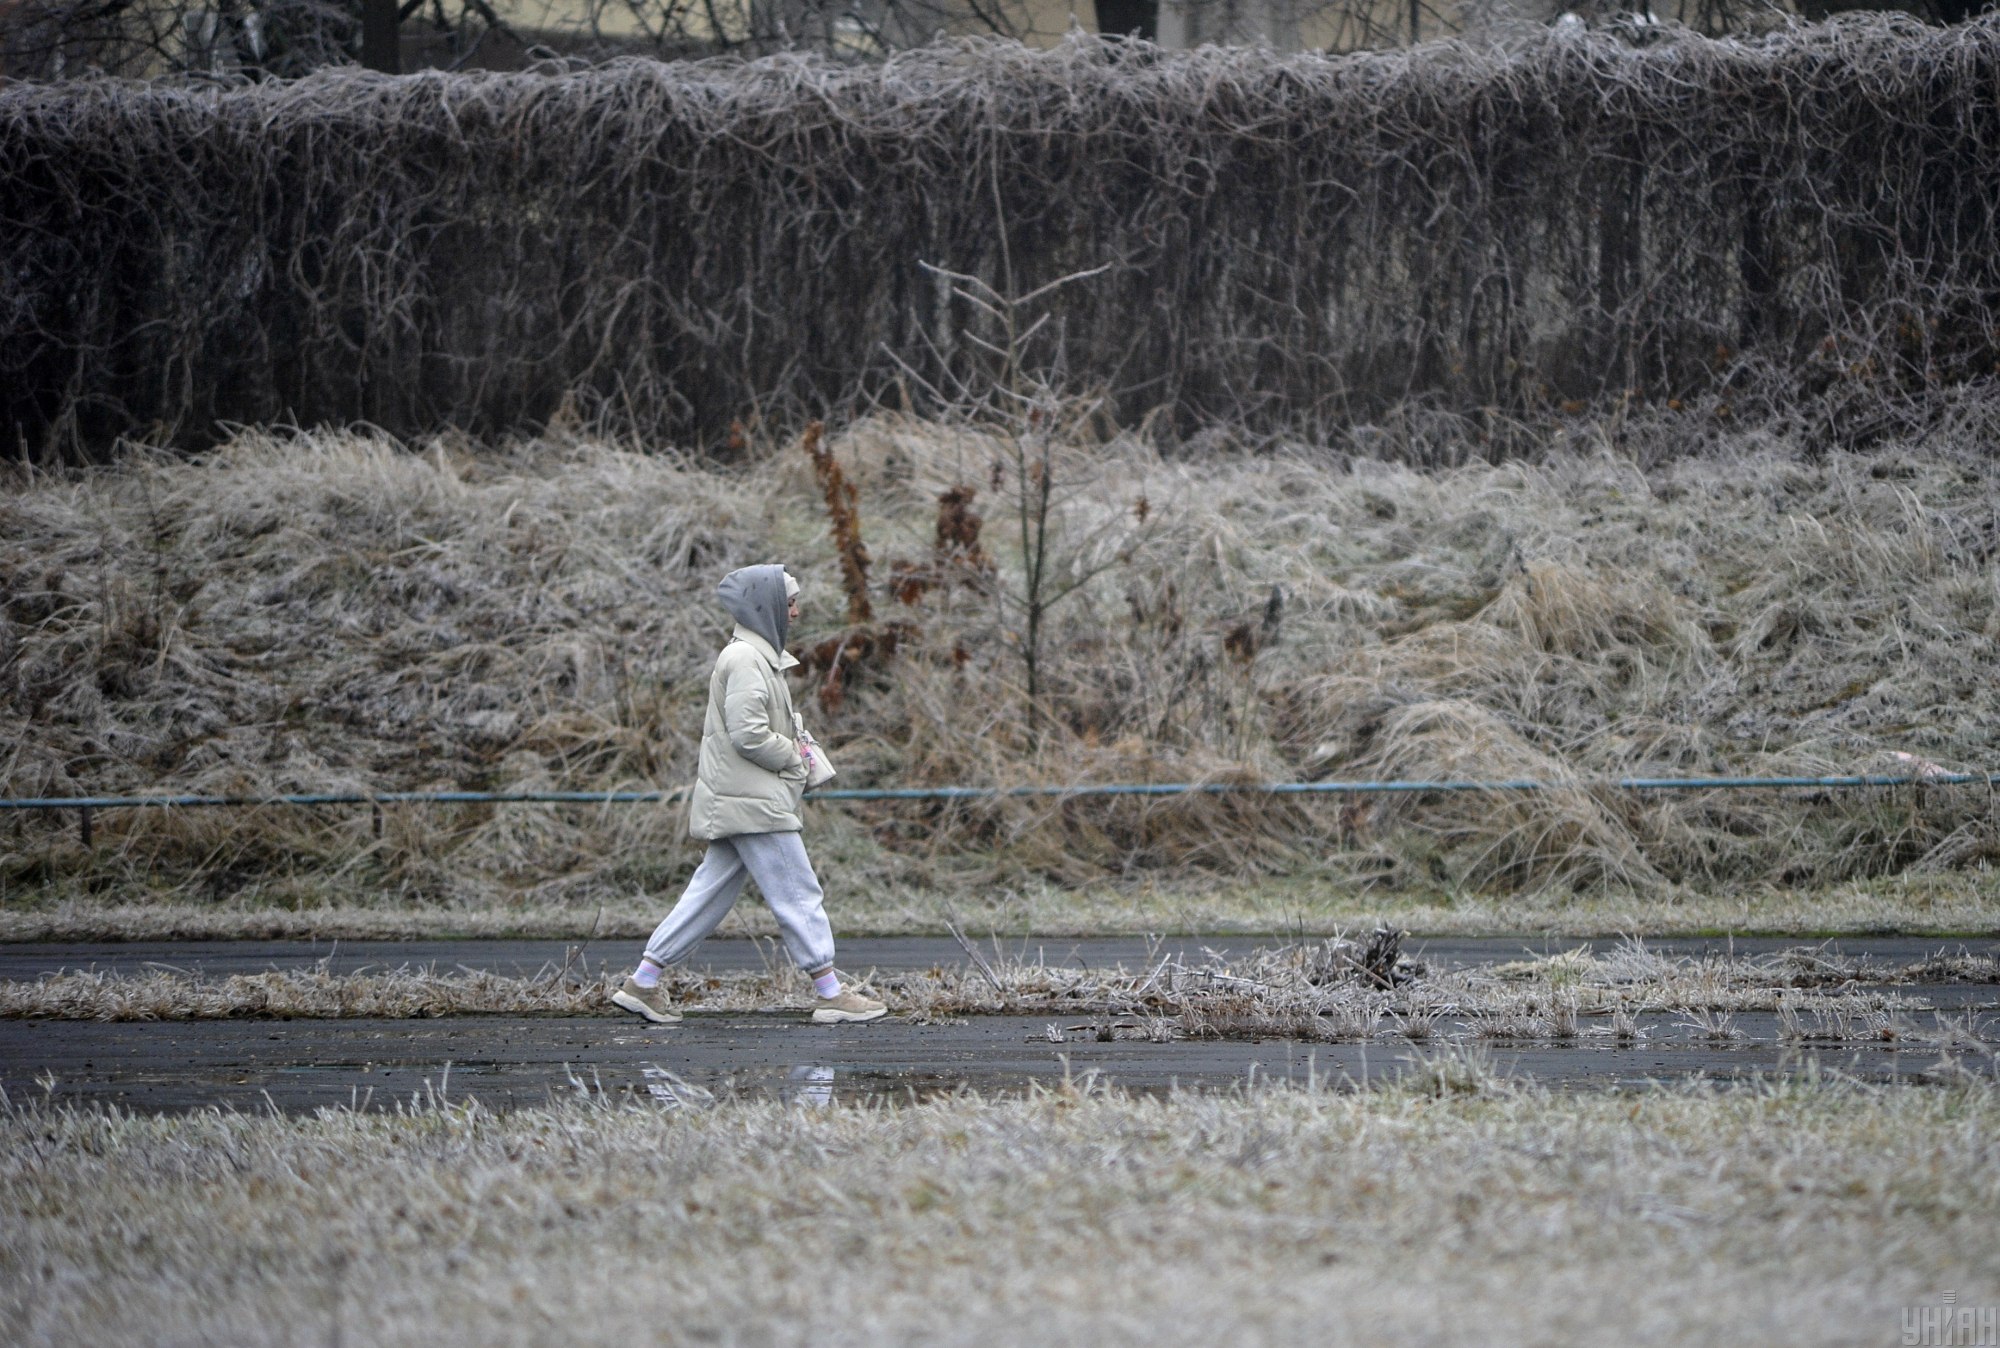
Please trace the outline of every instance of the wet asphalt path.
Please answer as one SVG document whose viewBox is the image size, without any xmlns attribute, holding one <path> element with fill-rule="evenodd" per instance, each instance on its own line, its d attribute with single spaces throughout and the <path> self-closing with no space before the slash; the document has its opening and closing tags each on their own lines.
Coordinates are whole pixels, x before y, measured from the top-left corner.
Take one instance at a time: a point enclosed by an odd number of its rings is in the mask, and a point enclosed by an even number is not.
<svg viewBox="0 0 2000 1348">
<path fill-rule="evenodd" d="M 1149 1042 L 1131 1036 L 1100 1042 L 1094 1017 L 980 1017 L 936 1026 L 891 1019 L 864 1026 L 815 1027 L 796 1013 L 692 1015 L 678 1028 L 650 1027 L 628 1018 L 471 1017 L 412 1020 L 258 1020 L 113 1024 L 48 1020 L 0 1021 L 0 1084 L 11 1098 L 110 1104 L 150 1113 L 214 1106 L 294 1112 L 357 1105 L 373 1108 L 472 1096 L 497 1109 L 585 1093 L 646 1098 L 666 1105 L 735 1093 L 802 1100 L 905 1099 L 961 1088 L 994 1093 L 1089 1076 L 1132 1090 L 1222 1089 L 1275 1080 L 1349 1086 L 1396 1076 L 1426 1049 L 1396 1041 L 1314 1046 L 1286 1040 Z M 1568 1044 L 1481 1044 L 1496 1070 L 1558 1087 L 1617 1087 L 1698 1076 L 1720 1078 L 1803 1069 L 1809 1061 L 1879 1080 L 1918 1079 L 1939 1060 L 1934 1051 L 1888 1044 L 1826 1046 L 1804 1052 L 1779 1043 L 1774 1015 L 1737 1015 L 1737 1041 L 1716 1042 L 1670 1013 L 1641 1019 L 1642 1039 L 1618 1044 L 1590 1031 Z M 421 966 L 529 975 L 566 962 L 596 971 L 632 942 L 576 946 L 539 941 L 297 943 L 231 942 L 0 945 L 0 979 L 28 980 L 69 968 L 130 974 L 165 968 L 208 977 L 323 965 L 334 973 Z M 1132 969 L 1169 955 L 1200 963 L 1208 952 L 1239 955 L 1282 938 L 1261 937 L 1002 942 L 1008 958 Z M 843 942 L 842 965 L 856 973 L 962 965 L 965 953 L 950 939 L 892 938 Z M 1574 948 L 1577 941 L 1492 937 L 1411 942 L 1408 953 L 1437 967 L 1495 962 Z M 1996 952 L 1995 942 L 1857 938 L 1824 943 L 1826 953 L 1897 966 L 1943 951 Z M 1900 990 L 1936 1007 L 1982 1017 L 2000 1013 L 2000 987 L 1928 985 Z M 774 956 L 768 942 L 712 940 L 692 963 L 715 970 L 755 969 Z M 1662 954 L 1764 954 L 1805 941 L 1715 940 L 1647 942 Z M 1976 1055 L 1965 1065 L 1992 1072 L 1993 1059 Z"/>
<path fill-rule="evenodd" d="M 301 1112 L 326 1107 L 383 1107 L 476 1097 L 489 1108 L 520 1107 L 583 1094 L 655 1099 L 667 1105 L 733 1093 L 807 1100 L 913 1099 L 945 1091 L 1009 1092 L 1091 1076 L 1130 1090 L 1223 1089 L 1279 1080 L 1347 1088 L 1398 1076 L 1425 1050 L 1397 1041 L 1311 1045 L 1290 1041 L 1099 1042 L 1087 1018 L 981 1017 L 936 1026 L 890 1019 L 860 1026 L 816 1027 L 795 1014 L 692 1015 L 678 1027 L 647 1027 L 632 1019 L 480 1017 L 422 1020 L 229 1021 L 119 1024 L 70 1021 L 0 1021 L 0 1082 L 12 1099 L 111 1104 L 149 1114 L 212 1106 Z M 1935 1051 L 1840 1045 L 1801 1053 L 1777 1044 L 1775 1016 L 1737 1015 L 1742 1041 L 1719 1045 L 1665 1016 L 1642 1020 L 1643 1039 L 1622 1045 L 1587 1036 L 1568 1045 L 1495 1043 L 1479 1048 L 1498 1072 L 1561 1088 L 1616 1088 L 1698 1076 L 1721 1078 L 1802 1070 L 1810 1060 L 1874 1080 L 1916 1079 L 1939 1061 Z M 1965 1064 L 1991 1072 L 1990 1057 Z"/>
</svg>

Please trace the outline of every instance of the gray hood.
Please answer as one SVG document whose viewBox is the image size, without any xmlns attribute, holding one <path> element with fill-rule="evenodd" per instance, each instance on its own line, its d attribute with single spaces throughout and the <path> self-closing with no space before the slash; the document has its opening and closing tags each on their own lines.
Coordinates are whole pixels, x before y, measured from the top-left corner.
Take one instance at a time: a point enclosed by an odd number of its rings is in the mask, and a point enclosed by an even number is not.
<svg viewBox="0 0 2000 1348">
<path fill-rule="evenodd" d="M 726 610 L 736 621 L 768 642 L 776 655 L 783 657 L 788 630 L 788 604 L 784 568 L 777 564 L 764 564 L 739 569 L 728 574 L 718 585 L 717 594 Z"/>
</svg>

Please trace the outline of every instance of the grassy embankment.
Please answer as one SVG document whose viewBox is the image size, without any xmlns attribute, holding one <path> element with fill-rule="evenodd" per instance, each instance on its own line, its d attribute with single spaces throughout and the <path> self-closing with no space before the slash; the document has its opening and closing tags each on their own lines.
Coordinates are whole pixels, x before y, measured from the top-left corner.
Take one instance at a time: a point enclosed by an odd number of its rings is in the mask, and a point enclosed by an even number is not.
<svg viewBox="0 0 2000 1348">
<path fill-rule="evenodd" d="M 800 694 L 850 785 L 1473 777 L 1546 779 L 1560 788 L 1537 794 L 1272 801 L 1238 798 L 815 807 L 812 841 L 844 933 L 939 931 L 948 914 L 973 931 L 1330 930 L 1385 919 L 1420 932 L 1995 931 L 2000 908 L 1989 864 L 2000 848 L 1984 789 L 1623 795 L 1590 784 L 1615 775 L 1895 773 L 1907 752 L 1952 768 L 1992 768 L 2000 576 L 1992 558 L 2000 469 L 1984 446 L 1996 411 L 1973 397 L 1921 442 L 1818 455 L 1783 423 L 1729 429 L 1664 413 L 1569 425 L 1539 462 L 1418 469 L 1350 454 L 1372 446 L 1162 455 L 1130 438 L 1064 441 L 1052 520 L 1053 585 L 1081 584 L 1046 613 L 1035 706 L 1026 700 L 1019 475 L 1007 445 L 981 432 L 884 420 L 859 425 L 837 444 L 875 561 L 873 637 L 903 623 L 894 657 L 866 656 L 834 709 Z M 808 462 L 784 445 L 726 471 L 564 439 L 491 449 L 449 439 L 410 450 L 359 435 L 245 435 L 195 463 L 137 453 L 112 469 L 15 479 L 0 507 L 1 788 L 8 794 L 676 786 L 689 777 L 707 667 L 726 629 L 708 596 L 721 571 L 784 558 L 807 580 L 806 645 L 846 633 L 839 563 Z M 675 807 L 388 808 L 377 831 L 366 808 L 101 813 L 86 851 L 73 816 L 0 820 L 0 936 L 632 934 L 648 929 L 696 859 Z M 938 494 L 975 486 L 989 566 L 937 556 Z M 934 585 L 905 605 L 889 594 L 897 560 Z M 729 929 L 767 930 L 754 904 Z"/>
<path fill-rule="evenodd" d="M 963 1096 L 890 1109 L 680 1098 L 681 1107 L 580 1102 L 495 1117 L 471 1104 L 432 1102 L 397 1113 L 141 1118 L 14 1105 L 0 1119 L 0 1321 L 10 1342 L 455 1343 L 635 1342 L 976 1344 L 1034 1339 L 1046 1344 L 1257 1343 L 1887 1343 L 1901 1340 L 1905 1308 L 1990 1306 L 2000 1299 L 2000 1248 L 1989 1237 L 2000 1194 L 2000 1096 L 1989 1082 L 1881 1089 L 1834 1080 L 1555 1096 L 1496 1085 L 1475 1058 L 1445 1055 L 1392 1088 L 1356 1093 L 1287 1088 L 1157 1100 L 1072 1088 L 991 1102 Z"/>
</svg>

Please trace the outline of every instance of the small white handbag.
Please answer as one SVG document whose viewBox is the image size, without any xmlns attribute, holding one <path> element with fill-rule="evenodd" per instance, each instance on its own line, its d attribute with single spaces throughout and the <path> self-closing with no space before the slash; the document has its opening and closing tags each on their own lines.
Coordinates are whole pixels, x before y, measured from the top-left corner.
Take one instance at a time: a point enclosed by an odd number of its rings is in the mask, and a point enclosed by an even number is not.
<svg viewBox="0 0 2000 1348">
<path fill-rule="evenodd" d="M 823 747 L 818 744 L 806 728 L 801 717 L 794 712 L 796 738 L 806 751 L 809 767 L 806 789 L 818 788 L 837 775 Z"/>
</svg>

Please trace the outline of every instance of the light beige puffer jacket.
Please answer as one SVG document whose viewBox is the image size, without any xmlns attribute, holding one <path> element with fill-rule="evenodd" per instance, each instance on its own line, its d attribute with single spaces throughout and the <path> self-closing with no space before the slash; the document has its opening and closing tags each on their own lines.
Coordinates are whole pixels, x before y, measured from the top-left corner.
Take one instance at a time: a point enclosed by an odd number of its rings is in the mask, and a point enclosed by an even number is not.
<svg viewBox="0 0 2000 1348">
<path fill-rule="evenodd" d="M 696 839 L 709 840 L 741 834 L 801 831 L 801 803 L 808 772 L 795 737 L 798 722 L 783 672 L 799 661 L 740 624 L 714 665 L 699 756 L 698 779 L 691 798 L 689 832 Z"/>
</svg>

